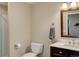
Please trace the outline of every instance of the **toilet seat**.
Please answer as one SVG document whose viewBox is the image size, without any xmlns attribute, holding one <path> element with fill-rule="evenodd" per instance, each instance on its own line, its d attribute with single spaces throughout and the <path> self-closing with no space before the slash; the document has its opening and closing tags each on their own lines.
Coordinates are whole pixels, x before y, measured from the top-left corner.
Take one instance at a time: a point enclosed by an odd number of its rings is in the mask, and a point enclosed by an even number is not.
<svg viewBox="0 0 79 59">
<path fill-rule="evenodd" d="M 37 54 L 30 52 L 25 54 L 21 57 L 36 57 L 37 55 Z"/>
</svg>

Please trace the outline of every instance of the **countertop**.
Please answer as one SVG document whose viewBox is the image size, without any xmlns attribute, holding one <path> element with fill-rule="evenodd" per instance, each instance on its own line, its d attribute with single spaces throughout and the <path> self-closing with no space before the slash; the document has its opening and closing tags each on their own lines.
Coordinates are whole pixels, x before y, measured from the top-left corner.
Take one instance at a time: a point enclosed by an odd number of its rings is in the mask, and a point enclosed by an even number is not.
<svg viewBox="0 0 79 59">
<path fill-rule="evenodd" d="M 78 46 L 74 45 L 65 45 L 65 43 L 63 42 L 58 42 L 51 44 L 50 47 L 55 47 L 67 49 L 77 51 L 79 51 L 79 46 L 77 45 Z"/>
</svg>

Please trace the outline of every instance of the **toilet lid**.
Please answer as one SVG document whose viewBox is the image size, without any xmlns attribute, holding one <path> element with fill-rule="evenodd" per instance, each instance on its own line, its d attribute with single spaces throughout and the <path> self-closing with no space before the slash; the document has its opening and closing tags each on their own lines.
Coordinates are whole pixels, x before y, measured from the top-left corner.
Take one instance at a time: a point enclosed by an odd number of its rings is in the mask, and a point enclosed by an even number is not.
<svg viewBox="0 0 79 59">
<path fill-rule="evenodd" d="M 36 57 L 37 55 L 37 54 L 30 52 L 25 54 L 24 53 L 23 57 Z"/>
</svg>

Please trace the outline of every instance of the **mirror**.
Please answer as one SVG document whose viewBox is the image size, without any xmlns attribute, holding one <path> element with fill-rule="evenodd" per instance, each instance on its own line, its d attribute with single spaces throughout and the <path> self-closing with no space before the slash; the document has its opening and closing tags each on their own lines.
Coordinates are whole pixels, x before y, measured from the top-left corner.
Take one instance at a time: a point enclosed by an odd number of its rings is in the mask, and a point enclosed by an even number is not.
<svg viewBox="0 0 79 59">
<path fill-rule="evenodd" d="M 61 11 L 61 37 L 74 37 L 72 38 L 76 37 L 75 38 L 79 37 L 79 8 L 76 9 L 72 10 L 74 9 L 62 10 Z"/>
</svg>

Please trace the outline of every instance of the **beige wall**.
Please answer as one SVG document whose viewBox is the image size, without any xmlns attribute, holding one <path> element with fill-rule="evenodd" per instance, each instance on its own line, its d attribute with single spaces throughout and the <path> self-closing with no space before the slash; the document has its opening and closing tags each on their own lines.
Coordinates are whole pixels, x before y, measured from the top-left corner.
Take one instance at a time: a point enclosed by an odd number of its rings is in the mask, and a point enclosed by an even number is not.
<svg viewBox="0 0 79 59">
<path fill-rule="evenodd" d="M 55 31 L 56 35 L 56 40 L 59 40 L 60 38 L 60 11 L 62 3 L 35 3 L 37 4 L 33 4 L 32 7 L 32 41 L 35 42 L 40 42 L 44 44 L 44 50 L 43 55 L 44 57 L 47 56 L 45 57 L 50 56 L 50 47 L 49 47 L 51 43 L 50 39 L 48 38 L 49 36 L 49 32 L 50 26 L 53 22 L 55 25 L 55 27 L 56 31 L 55 29 L 56 33 Z"/>
<path fill-rule="evenodd" d="M 29 4 L 23 3 L 9 3 L 8 6 L 8 14 L 9 18 L 8 16 L 9 20 L 8 18 L 9 22 L 9 31 L 10 47 L 10 56 L 21 56 L 23 54 L 30 44 L 30 40 L 31 38 L 33 42 L 40 42 L 44 44 L 44 49 L 43 56 L 50 56 L 50 49 L 49 45 L 51 44 L 51 40 L 48 38 L 49 34 L 50 25 L 53 23 L 54 23 L 56 28 L 55 27 L 56 31 L 56 39 L 58 39 L 59 41 L 60 37 L 60 26 L 59 28 L 60 22 L 60 11 L 61 3 L 38 3 L 32 4 L 32 9 L 31 11 L 31 6 Z M 15 44 L 17 43 L 21 43 L 22 47 L 20 49 L 16 49 L 14 48 L 14 44 Z M 32 37 L 31 34 L 31 30 L 32 32 Z M 30 20 L 31 18 L 32 20 L 32 21 Z M 30 15 L 31 13 L 32 15 Z M 30 17 L 32 16 L 32 18 Z M 32 29 L 31 27 L 32 25 Z"/>
<path fill-rule="evenodd" d="M 8 17 L 9 29 L 9 33 L 10 47 L 10 56 L 22 56 L 26 50 L 27 49 L 28 49 L 29 44 L 30 46 L 30 41 L 31 37 L 30 39 L 31 33 L 31 16 L 30 18 L 31 14 L 30 16 L 31 12 L 31 9 L 30 11 L 31 6 L 29 4 L 23 3 L 8 3 Z M 21 44 L 21 48 L 17 49 L 14 48 L 14 45 L 18 43 L 19 43 Z"/>
</svg>

